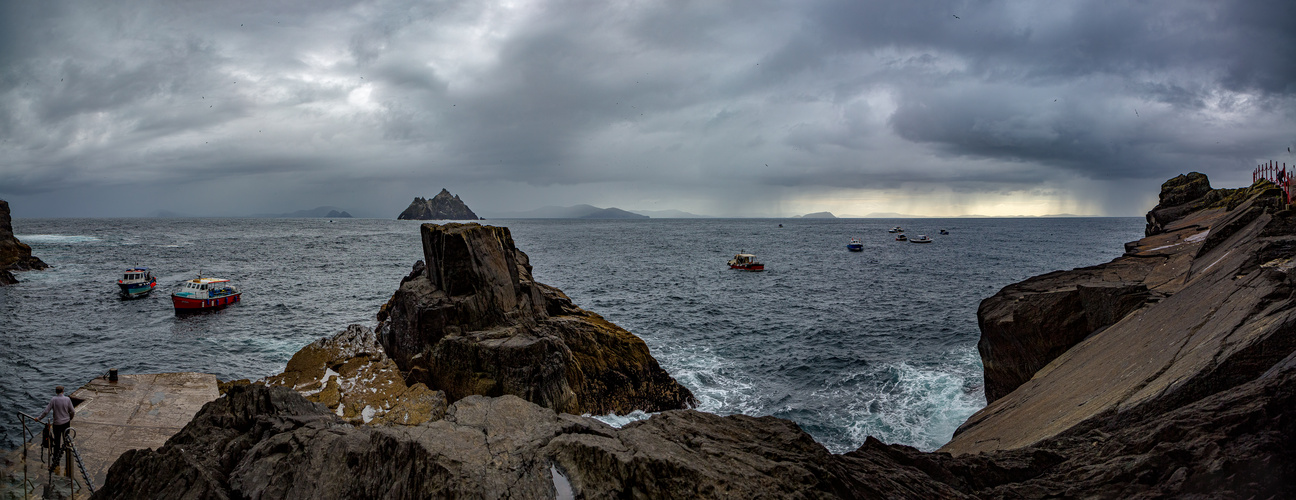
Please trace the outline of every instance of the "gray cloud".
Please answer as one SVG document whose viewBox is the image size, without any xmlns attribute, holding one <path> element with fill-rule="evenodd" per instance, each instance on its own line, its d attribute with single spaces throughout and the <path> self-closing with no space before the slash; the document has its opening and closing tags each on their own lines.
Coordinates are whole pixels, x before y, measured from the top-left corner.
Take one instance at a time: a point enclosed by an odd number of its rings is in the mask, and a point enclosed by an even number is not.
<svg viewBox="0 0 1296 500">
<path fill-rule="evenodd" d="M 786 215 L 849 190 L 869 193 L 878 206 L 836 208 L 848 212 L 887 211 L 887 199 L 918 199 L 927 192 L 957 192 L 967 210 L 976 210 L 977 197 L 997 201 L 1010 197 L 1085 204 L 1107 214 L 1138 215 L 1163 179 L 1187 170 L 1205 171 L 1219 184 L 1246 182 L 1252 164 L 1287 153 L 1296 119 L 1296 33 L 1286 26 L 1296 13 L 1291 2 L 1156 1 L 1136 3 L 973 1 L 662 2 L 649 4 L 551 1 L 532 5 L 377 0 L 353 2 L 141 2 L 128 5 L 7 2 L 0 10 L 0 196 L 58 208 L 58 214 L 135 215 L 84 196 L 93 188 L 145 184 L 158 191 L 210 186 L 235 190 L 244 213 L 286 211 L 349 200 L 353 212 L 386 216 L 414 195 L 429 195 L 444 187 L 470 195 L 478 212 L 524 210 L 547 204 L 588 203 L 647 209 L 678 208 L 721 215 Z"/>
</svg>

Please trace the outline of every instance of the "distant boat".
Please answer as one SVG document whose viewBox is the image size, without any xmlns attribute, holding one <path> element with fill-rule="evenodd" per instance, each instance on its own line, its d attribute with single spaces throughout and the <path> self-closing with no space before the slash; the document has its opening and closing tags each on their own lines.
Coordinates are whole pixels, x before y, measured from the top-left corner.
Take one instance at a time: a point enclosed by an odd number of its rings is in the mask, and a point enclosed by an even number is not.
<svg viewBox="0 0 1296 500">
<path fill-rule="evenodd" d="M 948 235 L 951 233 L 945 229 L 940 229 L 939 234 L 942 235 Z"/>
<path fill-rule="evenodd" d="M 933 240 L 926 235 L 920 235 L 916 237 L 908 240 L 912 243 L 931 243 Z"/>
<path fill-rule="evenodd" d="M 241 298 L 241 292 L 228 279 L 199 277 L 191 280 L 185 281 L 180 290 L 172 294 L 173 305 L 177 314 L 190 312 L 211 311 L 223 309 L 228 305 L 240 302 Z"/>
<path fill-rule="evenodd" d="M 859 252 L 863 250 L 863 246 L 861 241 L 857 238 L 852 238 L 848 244 L 846 248 L 850 251 Z"/>
<path fill-rule="evenodd" d="M 740 253 L 735 255 L 733 259 L 732 259 L 727 262 L 731 269 L 735 269 L 751 271 L 764 271 L 764 265 L 756 260 L 756 256 L 752 254 Z"/>
<path fill-rule="evenodd" d="M 903 233 L 904 231 L 902 227 L 898 226 L 897 226 L 888 230 L 889 233 Z"/>
<path fill-rule="evenodd" d="M 907 241 L 907 237 L 903 234 L 897 234 L 896 238 L 895 236 L 895 241 Z"/>
<path fill-rule="evenodd" d="M 156 287 L 156 279 L 147 267 L 137 267 L 126 270 L 123 274 L 123 277 L 117 281 L 121 291 L 121 295 L 126 298 L 140 297 L 149 293 Z"/>
</svg>

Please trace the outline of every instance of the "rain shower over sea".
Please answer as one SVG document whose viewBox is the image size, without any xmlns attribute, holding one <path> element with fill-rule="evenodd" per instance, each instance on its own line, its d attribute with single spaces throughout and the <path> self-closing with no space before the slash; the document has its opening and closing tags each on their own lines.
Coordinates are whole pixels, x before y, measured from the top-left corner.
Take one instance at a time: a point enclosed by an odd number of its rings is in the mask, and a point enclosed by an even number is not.
<svg viewBox="0 0 1296 500">
<path fill-rule="evenodd" d="M 1135 218 L 961 219 L 770 219 L 490 220 L 482 223 L 509 227 L 518 247 L 530 256 L 536 280 L 562 289 L 578 305 L 601 315 L 644 339 L 661 366 L 698 397 L 700 410 L 721 414 L 769 415 L 793 420 L 834 453 L 854 450 L 868 436 L 929 451 L 943 445 L 966 418 L 984 405 L 976 312 L 979 302 L 1007 285 L 1044 272 L 1099 264 L 1121 255 L 1124 243 L 1142 237 L 1143 219 Z M 0 288 L 0 411 L 40 412 L 56 384 L 75 388 L 112 367 L 126 373 L 189 371 L 213 373 L 223 380 L 264 377 L 280 372 L 292 354 L 306 344 L 356 323 L 374 326 L 376 313 L 422 254 L 417 221 L 369 219 L 15 219 L 14 232 L 52 269 L 18 274 L 21 284 Z M 231 279 L 243 289 L 243 302 L 218 313 L 176 317 L 168 293 L 198 273 Z M 158 278 L 159 288 L 145 299 L 120 300 L 115 279 L 132 266 L 149 266 Z M 767 266 L 764 272 L 731 271 L 724 263 L 739 251 L 755 254 Z M 886 229 L 898 225 L 936 241 L 921 245 L 895 241 Z M 16 447 L 20 435 L 12 418 L 0 417 L 4 448 Z M 853 236 L 864 242 L 864 252 L 848 252 L 845 246 Z"/>
</svg>

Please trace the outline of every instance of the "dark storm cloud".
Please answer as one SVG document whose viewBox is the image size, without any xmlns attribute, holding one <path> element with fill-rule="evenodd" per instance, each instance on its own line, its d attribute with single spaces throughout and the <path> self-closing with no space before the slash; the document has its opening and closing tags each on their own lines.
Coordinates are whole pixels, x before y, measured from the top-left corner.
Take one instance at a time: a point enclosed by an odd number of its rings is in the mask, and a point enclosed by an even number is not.
<svg viewBox="0 0 1296 500">
<path fill-rule="evenodd" d="M 275 199 L 239 199 L 261 211 L 288 211 L 330 202 L 342 190 L 428 195 L 442 187 L 460 186 L 501 210 L 525 210 L 544 204 L 657 202 L 697 210 L 750 210 L 746 200 L 786 197 L 789 205 L 845 189 L 920 193 L 937 188 L 989 196 L 1066 196 L 1106 202 L 1114 185 L 1152 190 L 1167 177 L 1191 169 L 1243 182 L 1251 164 L 1293 146 L 1296 112 L 1296 5 L 1289 2 L 1150 1 L 1137 3 L 976 1 L 647 2 L 434 2 L 378 0 L 353 2 L 139 2 L 126 5 L 7 1 L 0 10 L 0 195 L 19 196 L 149 181 L 159 189 L 218 184 L 249 194 L 275 184 Z M 381 214 L 395 201 L 384 199 L 371 208 Z"/>
</svg>

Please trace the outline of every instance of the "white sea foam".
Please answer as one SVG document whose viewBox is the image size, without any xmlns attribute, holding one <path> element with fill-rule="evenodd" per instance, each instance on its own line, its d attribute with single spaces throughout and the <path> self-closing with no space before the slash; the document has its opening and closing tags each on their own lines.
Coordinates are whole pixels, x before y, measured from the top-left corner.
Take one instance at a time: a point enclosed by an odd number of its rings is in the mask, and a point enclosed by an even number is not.
<svg viewBox="0 0 1296 500">
<path fill-rule="evenodd" d="M 896 377 L 894 381 L 881 384 L 849 403 L 847 407 L 853 421 L 845 427 L 851 443 L 850 447 L 833 451 L 844 452 L 859 446 L 869 435 L 884 442 L 907 444 L 926 451 L 934 450 L 948 442 L 959 425 L 986 404 L 983 390 L 969 390 L 968 387 L 980 388 L 979 377 L 966 367 L 979 367 L 979 363 L 963 363 L 944 369 L 921 369 L 902 362 L 888 367 Z M 976 352 L 971 350 L 960 355 L 965 359 Z"/>
<path fill-rule="evenodd" d="M 14 235 L 17 239 L 25 243 L 52 244 L 73 244 L 100 241 L 100 238 L 94 236 L 82 235 L 37 234 L 31 235 Z"/>
<path fill-rule="evenodd" d="M 586 414 L 583 416 L 594 418 L 616 428 L 620 428 L 629 423 L 650 418 L 656 413 L 647 413 L 640 410 L 636 410 L 626 415 L 618 415 L 610 413 L 606 415 L 594 415 Z"/>
</svg>

